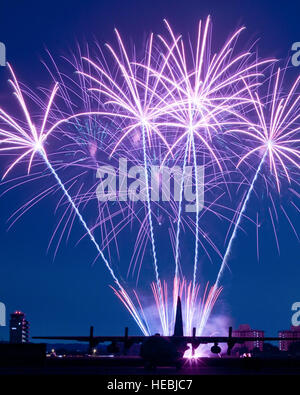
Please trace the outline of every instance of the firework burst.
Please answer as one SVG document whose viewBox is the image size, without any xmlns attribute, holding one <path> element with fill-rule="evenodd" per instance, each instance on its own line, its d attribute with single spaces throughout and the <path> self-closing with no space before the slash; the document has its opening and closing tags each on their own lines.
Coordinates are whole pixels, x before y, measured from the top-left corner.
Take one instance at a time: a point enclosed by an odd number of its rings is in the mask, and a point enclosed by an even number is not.
<svg viewBox="0 0 300 395">
<path fill-rule="evenodd" d="M 268 159 L 270 170 L 270 174 L 275 177 L 278 192 L 280 192 L 280 183 L 279 174 L 282 174 L 290 184 L 291 178 L 289 171 L 289 166 L 300 168 L 299 162 L 300 152 L 298 148 L 300 140 L 296 137 L 300 129 L 299 124 L 300 115 L 299 112 L 300 108 L 299 103 L 300 95 L 296 93 L 300 80 L 299 76 L 292 86 L 288 94 L 284 94 L 280 88 L 280 67 L 273 77 L 274 81 L 273 90 L 268 96 L 264 105 L 257 92 L 252 93 L 249 89 L 249 91 L 258 121 L 256 126 L 251 123 L 247 130 L 243 129 L 234 129 L 230 132 L 238 133 L 245 136 L 255 143 L 255 147 L 242 156 L 238 163 L 238 167 L 252 155 L 257 154 L 260 158 L 259 163 L 256 169 L 255 173 L 238 214 L 236 222 L 225 253 L 217 278 L 216 285 L 218 285 L 230 255 L 234 239 L 235 239 L 252 193 L 258 178 L 263 169 L 265 163 Z"/>
<path fill-rule="evenodd" d="M 25 95 L 11 67 L 11 84 L 24 118 L 21 122 L 0 108 L 0 152 L 14 156 L 2 178 L 7 177 L 17 165 L 25 164 L 28 175 L 38 157 L 46 165 L 73 214 L 80 222 L 108 269 L 116 285 L 113 289 L 145 336 L 158 330 L 167 336 L 172 335 L 178 296 L 182 299 L 185 335 L 191 335 L 194 326 L 199 336 L 203 333 L 215 304 L 222 290 L 219 284 L 225 267 L 228 263 L 233 244 L 260 174 L 267 168 L 267 178 L 273 179 L 277 192 L 281 193 L 283 179 L 292 184 L 295 172 L 299 171 L 299 111 L 298 78 L 288 93 L 284 93 L 280 69 L 273 75 L 272 91 L 263 98 L 259 95 L 260 81 L 266 68 L 273 60 L 258 60 L 253 51 L 237 51 L 235 45 L 243 30 L 239 29 L 228 39 L 217 53 L 211 54 L 212 28 L 209 16 L 204 23 L 200 21 L 194 46 L 175 33 L 167 21 L 167 36 L 159 36 L 157 46 L 153 35 L 149 36 L 146 48 L 141 57 L 130 55 L 118 31 L 115 31 L 119 50 L 107 45 L 109 56 L 105 57 L 100 49 L 93 61 L 88 49 L 79 61 L 75 56 L 72 65 L 77 71 L 76 83 L 68 76 L 66 85 L 63 76 L 56 68 L 59 78 L 54 78 L 53 90 L 47 91 L 47 100 L 35 99 L 42 121 L 36 122 L 25 100 Z M 201 288 L 198 280 L 199 246 L 206 252 L 200 240 L 201 235 L 214 251 L 221 256 L 213 237 L 209 237 L 206 222 L 201 229 L 200 223 L 206 213 L 212 213 L 222 220 L 228 218 L 217 211 L 226 209 L 219 201 L 227 196 L 222 187 L 230 194 L 230 183 L 227 178 L 231 171 L 226 168 L 233 165 L 233 153 L 238 155 L 237 167 L 241 173 L 244 163 L 248 162 L 255 171 L 245 195 L 238 209 L 234 209 L 233 229 L 214 285 Z M 109 199 L 104 203 L 97 202 L 98 216 L 94 225 L 89 226 L 82 213 L 95 198 L 95 172 L 106 159 L 116 161 L 121 154 L 143 168 L 145 198 L 138 208 L 122 199 L 109 209 Z M 144 260 L 146 244 L 150 242 L 155 279 L 149 288 L 152 292 L 151 299 L 133 289 L 125 290 L 103 251 L 114 240 L 118 250 L 117 235 L 134 227 L 136 220 L 138 230 L 129 270 L 134 259 Z M 152 202 L 152 179 L 160 183 L 162 170 L 165 164 L 179 165 L 182 169 L 179 182 L 179 200 L 172 195 L 169 209 L 157 201 Z M 162 223 L 166 216 L 175 264 L 174 280 L 161 281 L 158 251 L 159 239 L 155 226 Z M 80 169 L 80 174 L 73 174 L 66 183 L 49 157 L 47 144 L 56 130 L 62 144 L 59 153 L 62 169 Z M 192 185 L 195 189 L 195 216 L 183 216 L 184 181 L 189 162 L 193 164 Z M 192 280 L 187 280 L 187 268 L 182 261 L 181 245 L 185 226 L 192 233 L 194 242 Z M 212 202 L 200 212 L 198 167 L 201 163 L 206 169 L 204 192 L 212 195 Z M 54 190 L 49 187 L 35 199 L 25 204 L 24 211 Z M 79 112 L 73 112 L 74 102 L 69 98 L 83 98 Z M 83 187 L 89 171 L 93 171 L 93 186 Z M 237 151 L 233 152 L 226 139 L 234 135 Z M 67 108 L 67 112 L 54 103 L 59 97 Z M 94 230 L 99 226 L 101 230 L 101 242 L 97 241 Z M 71 227 L 74 220 L 69 216 L 64 228 Z M 149 169 L 154 163 L 158 169 L 154 176 Z M 70 191 L 75 183 L 78 187 L 76 193 Z M 258 157 L 258 163 L 253 165 L 253 157 Z M 66 210 L 58 225 L 67 214 Z M 170 291 L 169 281 L 173 281 Z"/>
<path fill-rule="evenodd" d="M 24 114 L 26 121 L 25 126 L 23 126 L 15 120 L 2 109 L 0 109 L 0 118 L 9 129 L 0 128 L 0 134 L 1 138 L 0 143 L 4 145 L 1 149 L 2 153 L 13 150 L 18 152 L 18 158 L 10 165 L 4 176 L 5 177 L 16 165 L 29 156 L 28 172 L 29 172 L 35 155 L 39 154 L 51 172 L 62 191 L 91 240 L 105 264 L 118 288 L 124 297 L 127 298 L 128 304 L 132 305 L 130 298 L 124 289 L 108 261 L 105 257 L 101 249 L 70 194 L 56 171 L 49 160 L 44 145 L 47 138 L 56 128 L 62 121 L 58 121 L 47 129 L 46 127 L 49 113 L 54 99 L 58 89 L 58 85 L 56 82 L 49 99 L 40 130 L 35 126 L 27 106 L 20 86 L 11 66 L 9 66 L 13 79 L 10 81 L 13 87 L 15 94 Z M 135 315 L 135 310 L 133 307 L 132 315 L 136 322 L 143 332 L 145 331 L 137 313 Z"/>
<path fill-rule="evenodd" d="M 179 280 L 176 277 L 173 282 L 171 291 L 168 288 L 168 284 L 164 280 L 159 289 L 155 281 L 151 283 L 151 287 L 154 300 L 155 309 L 151 315 L 146 314 L 141 299 L 136 291 L 134 293 L 143 318 L 143 324 L 145 328 L 145 332 L 149 334 L 153 334 L 157 332 L 161 333 L 165 336 L 173 336 L 175 319 L 174 312 L 174 308 L 176 311 L 178 296 L 181 298 L 183 309 L 184 334 L 191 337 L 193 328 L 196 328 L 198 336 L 201 336 L 207 322 L 218 298 L 222 291 L 222 286 L 217 289 L 207 283 L 202 293 L 200 283 L 193 287 L 192 281 L 188 282 L 185 278 Z M 131 314 L 135 307 L 129 303 L 126 296 L 123 292 L 113 288 L 116 295 L 130 312 Z M 159 293 L 161 288 L 162 292 L 162 302 Z M 149 311 L 149 299 L 147 302 L 147 308 Z M 158 328 L 157 322 L 160 323 Z"/>
</svg>

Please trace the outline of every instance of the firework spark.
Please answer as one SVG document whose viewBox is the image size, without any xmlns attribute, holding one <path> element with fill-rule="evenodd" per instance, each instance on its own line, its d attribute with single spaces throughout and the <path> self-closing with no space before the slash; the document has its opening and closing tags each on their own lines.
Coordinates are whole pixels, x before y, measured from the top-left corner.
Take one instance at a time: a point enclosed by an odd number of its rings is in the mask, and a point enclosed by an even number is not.
<svg viewBox="0 0 300 395">
<path fill-rule="evenodd" d="M 172 285 L 172 289 L 169 293 L 167 282 L 164 281 L 158 289 L 156 282 L 151 282 L 151 287 L 156 309 L 157 310 L 152 312 L 151 317 L 146 314 L 141 299 L 135 291 L 136 300 L 142 314 L 144 327 L 148 329 L 144 331 L 149 335 L 160 331 L 165 336 L 169 336 L 173 335 L 175 319 L 174 312 L 174 307 L 176 311 L 178 295 L 181 298 L 183 309 L 184 334 L 191 337 L 194 326 L 197 331 L 197 335 L 201 336 L 216 302 L 222 291 L 222 286 L 216 289 L 215 286 L 211 286 L 207 283 L 202 293 L 200 283 L 193 287 L 192 281 L 188 282 L 185 278 L 179 280 L 175 278 Z M 131 314 L 135 307 L 129 303 L 126 294 L 113 288 L 116 295 L 130 312 Z M 162 303 L 159 294 L 159 288 L 162 289 Z M 149 310 L 149 301 L 147 301 L 147 307 Z M 157 320 L 160 323 L 158 328 Z M 163 309 L 163 315 L 161 312 Z"/>
<path fill-rule="evenodd" d="M 280 181 L 279 176 L 280 172 L 290 183 L 291 179 L 289 172 L 289 164 L 300 170 L 299 160 L 300 156 L 300 152 L 297 147 L 300 141 L 295 134 L 300 130 L 299 123 L 300 116 L 299 111 L 300 107 L 299 105 L 300 95 L 295 95 L 300 80 L 299 76 L 286 96 L 280 91 L 280 67 L 274 77 L 274 82 L 273 91 L 270 95 L 270 100 L 264 106 L 257 92 L 253 93 L 249 90 L 258 120 L 258 124 L 254 126 L 250 124 L 248 130 L 240 129 L 230 130 L 232 131 L 251 138 L 255 143 L 255 147 L 242 156 L 238 163 L 238 167 L 250 156 L 257 153 L 261 156 L 259 163 L 240 210 L 221 265 L 216 282 L 218 286 L 225 267 L 229 259 L 234 239 L 235 239 L 256 182 L 264 166 L 265 161 L 269 158 L 270 173 L 274 175 L 278 191 L 280 193 Z"/>
<path fill-rule="evenodd" d="M 49 160 L 45 148 L 45 143 L 48 137 L 62 121 L 58 121 L 47 129 L 47 121 L 52 104 L 58 89 L 58 83 L 56 83 L 49 99 L 43 119 L 41 128 L 37 128 L 33 121 L 27 106 L 19 83 L 11 66 L 9 67 L 13 80 L 9 80 L 13 87 L 14 92 L 23 111 L 26 121 L 26 126 L 21 125 L 2 109 L 0 109 L 0 119 L 10 128 L 6 129 L 0 128 L 0 134 L 1 138 L 0 143 L 4 145 L 1 149 L 2 152 L 12 151 L 17 151 L 19 156 L 9 167 L 3 177 L 6 177 L 13 168 L 29 155 L 28 173 L 29 172 L 35 155 L 39 154 L 55 178 L 58 184 L 77 216 L 105 264 L 115 283 L 120 291 L 127 299 L 127 303 L 132 305 L 130 298 L 120 283 L 111 266 L 105 257 L 100 247 L 67 189 Z M 145 330 L 138 315 L 133 308 L 132 315 L 140 328 L 145 334 Z"/>
<path fill-rule="evenodd" d="M 220 157 L 213 143 L 213 135 L 221 132 L 223 127 L 250 123 L 237 111 L 237 107 L 247 104 L 253 100 L 247 93 L 258 85 L 257 78 L 263 75 L 256 70 L 274 60 L 251 61 L 252 53 L 247 51 L 233 55 L 235 41 L 244 29 L 240 28 L 228 39 L 218 53 L 211 57 L 211 20 L 209 16 L 203 25 L 202 21 L 199 22 L 195 50 L 191 49 L 190 57 L 181 36 L 176 37 L 169 23 L 165 21 L 171 40 L 170 45 L 164 37 L 159 37 L 167 50 L 166 61 L 166 72 L 160 78 L 172 98 L 172 103 L 168 108 L 169 119 L 157 124 L 162 128 L 173 128 L 175 137 L 170 152 L 182 149 L 182 143 L 185 147 L 184 150 L 182 178 L 181 180 L 175 248 L 175 278 L 179 277 L 179 269 L 180 235 L 182 216 L 183 185 L 186 167 L 192 153 L 192 159 L 195 170 L 196 202 L 196 219 L 195 246 L 193 276 L 193 287 L 195 287 L 197 279 L 199 235 L 199 193 L 198 189 L 197 156 L 195 139 L 199 139 L 201 146 L 201 151 L 207 150 L 221 171 L 222 169 Z M 162 163 L 162 165 L 169 155 L 169 151 Z M 158 74 L 152 70 L 153 75 Z"/>
<path fill-rule="evenodd" d="M 219 285 L 241 223 L 260 175 L 266 167 L 277 187 L 276 191 L 280 194 L 282 180 L 293 181 L 294 169 L 299 170 L 299 110 L 300 96 L 296 94 L 300 81 L 299 77 L 288 93 L 283 93 L 280 68 L 274 75 L 273 92 L 262 99 L 258 92 L 263 69 L 274 60 L 258 60 L 252 51 L 236 51 L 235 44 L 244 28 L 238 29 L 224 44 L 216 54 L 211 53 L 212 30 L 210 17 L 199 23 L 195 47 L 181 36 L 177 36 L 167 22 L 168 38 L 159 35 L 159 45 L 154 46 L 154 36 L 150 35 L 146 49 L 141 60 L 129 54 L 118 31 L 116 33 L 119 52 L 107 44 L 111 59 L 102 55 L 94 60 L 88 53 L 73 64 L 78 71 L 79 81 L 70 89 L 65 85 L 61 75 L 48 95 L 48 101 L 36 100 L 42 119 L 40 123 L 35 122 L 27 106 L 22 89 L 11 67 L 11 83 L 24 117 L 23 122 L 0 109 L 0 152 L 16 155 L 2 177 L 7 177 L 17 165 L 25 163 L 29 175 L 37 156 L 46 164 L 73 213 L 79 220 L 110 273 L 116 285 L 113 289 L 145 336 L 159 330 L 165 337 L 173 334 L 177 297 L 182 297 L 185 335 L 191 335 L 194 326 L 201 337 L 222 289 Z M 74 195 L 59 176 L 60 172 L 50 160 L 47 147 L 49 135 L 67 125 L 74 128 L 75 133 L 61 131 L 60 137 L 64 145 L 62 151 L 71 158 L 67 164 L 61 156 L 61 168 L 81 168 L 80 175 L 70 177 L 67 185 L 75 184 L 80 176 L 86 177 L 88 170 L 97 170 L 100 162 L 97 153 L 100 146 L 102 155 L 114 160 L 121 153 L 143 167 L 145 199 L 139 214 L 132 203 L 117 203 L 111 213 L 107 203 L 98 203 L 99 216 L 94 227 L 89 227 L 79 207 L 86 209 L 88 203 L 95 199 L 93 186 L 86 191 L 81 184 Z M 215 284 L 211 287 L 207 284 L 203 290 L 198 281 L 199 250 L 201 234 L 213 249 L 220 255 L 218 248 L 208 235 L 208 230 L 202 231 L 200 224 L 203 214 L 199 212 L 199 184 L 197 168 L 200 163 L 208 167 L 211 174 L 206 175 L 205 190 L 213 195 L 212 203 L 203 211 L 215 214 L 215 207 L 226 208 L 219 201 L 224 194 L 220 186 L 222 182 L 230 195 L 230 182 L 226 182 L 228 163 L 233 164 L 233 154 L 239 155 L 237 167 L 240 171 L 245 162 L 257 155 L 259 160 L 244 198 L 237 210 L 234 210 L 233 228 Z M 102 250 L 123 230 L 131 227 L 135 218 L 139 224 L 133 255 L 144 257 L 145 246 L 150 240 L 155 279 L 151 286 L 151 302 L 136 291 L 126 292 L 121 284 Z M 160 181 L 160 171 L 166 163 L 179 164 L 182 168 L 179 184 L 179 200 L 173 199 L 168 210 L 158 202 L 151 201 L 152 177 Z M 167 281 L 161 281 L 157 246 L 159 238 L 155 232 L 155 224 L 163 222 L 163 214 L 167 216 L 170 224 L 169 231 L 175 263 L 175 274 L 170 292 Z M 192 280 L 186 280 L 185 268 L 181 262 L 181 244 L 185 224 L 195 237 Z M 190 161 L 195 169 L 192 183 L 195 187 L 195 218 L 184 219 L 183 208 L 185 174 Z M 76 97 L 84 96 L 82 112 L 73 113 L 70 92 Z M 105 146 L 97 130 L 104 120 L 111 122 L 104 131 L 108 136 Z M 27 210 L 54 189 L 48 188 L 23 207 Z M 228 135 L 237 137 L 237 151 L 233 153 L 226 140 Z M 59 94 L 72 114 L 66 113 L 55 102 Z M 97 226 L 101 226 L 101 243 L 97 242 L 94 232 Z M 154 163 L 159 167 L 156 175 L 150 174 L 150 166 Z M 216 186 L 220 189 L 218 196 L 213 194 Z M 217 213 L 218 219 L 224 219 L 225 215 Z M 120 214 L 124 217 L 115 226 Z M 110 223 L 110 230 L 101 225 Z M 223 143 L 222 150 L 218 144 L 221 138 Z M 72 221 L 69 216 L 64 228 Z M 246 153 L 240 151 L 251 146 Z M 66 210 L 58 225 L 67 214 Z M 104 206 L 108 212 L 104 216 Z"/>
<path fill-rule="evenodd" d="M 157 91 L 159 85 L 160 77 L 151 77 L 149 70 L 153 59 L 152 55 L 153 35 L 150 36 L 146 57 L 146 63 L 148 67 L 146 74 L 142 69 L 142 80 L 139 71 L 129 57 L 122 40 L 119 31 L 115 30 L 121 53 L 119 56 L 109 44 L 107 46 L 117 66 L 121 82 L 117 83 L 117 78 L 112 78 L 108 70 L 100 64 L 97 64 L 88 58 L 83 58 L 96 70 L 96 76 L 80 71 L 81 74 L 96 83 L 98 87 L 90 89 L 94 92 L 98 92 L 106 97 L 105 107 L 106 111 L 105 115 L 114 118 L 118 118 L 129 124 L 124 127 L 122 136 L 118 139 L 111 153 L 112 156 L 119 146 L 129 135 L 137 130 L 141 131 L 142 137 L 142 144 L 147 210 L 150 232 L 154 268 L 157 285 L 160 286 L 159 273 L 153 224 L 150 195 L 148 171 L 147 150 L 147 139 L 150 146 L 152 134 L 157 135 L 168 149 L 168 144 L 164 136 L 153 121 L 162 111 L 161 104 L 165 102 L 166 98 L 169 94 L 168 92 L 165 97 L 161 97 Z M 166 66 L 162 65 L 162 69 Z M 111 107 L 111 111 L 107 110 Z M 159 73 L 161 76 L 162 70 Z"/>
</svg>

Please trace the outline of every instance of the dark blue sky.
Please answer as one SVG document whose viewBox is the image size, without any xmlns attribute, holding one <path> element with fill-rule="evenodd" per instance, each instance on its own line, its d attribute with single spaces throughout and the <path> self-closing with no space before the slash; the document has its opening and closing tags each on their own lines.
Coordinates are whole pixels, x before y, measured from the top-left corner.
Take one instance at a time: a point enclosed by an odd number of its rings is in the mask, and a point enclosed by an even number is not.
<svg viewBox="0 0 300 395">
<path fill-rule="evenodd" d="M 244 24 L 247 28 L 245 39 L 250 41 L 259 38 L 259 55 L 287 58 L 293 42 L 300 41 L 299 14 L 300 6 L 298 1 L 231 1 L 169 0 L 153 1 L 144 0 L 74 1 L 55 0 L 47 2 L 33 1 L 2 2 L 0 6 L 0 41 L 5 43 L 7 50 L 7 58 L 17 70 L 20 78 L 33 87 L 41 86 L 47 75 L 39 60 L 45 57 L 45 47 L 56 55 L 65 55 L 76 43 L 96 38 L 102 43 L 113 40 L 113 28 L 118 27 L 123 37 L 140 43 L 149 31 L 159 32 L 163 30 L 162 18 L 167 18 L 178 31 L 194 33 L 198 20 L 210 14 L 213 20 L 213 39 L 217 46 L 238 26 Z M 82 334 L 88 331 L 88 325 L 94 324 L 98 334 L 119 334 L 127 324 L 132 332 L 138 332 L 136 326 L 108 288 L 109 276 L 100 262 L 91 267 L 94 256 L 94 250 L 87 240 L 75 247 L 74 242 L 62 247 L 54 263 L 52 254 L 46 254 L 47 245 L 56 220 L 53 216 L 55 202 L 49 198 L 30 212 L 8 232 L 6 220 L 28 192 L 25 188 L 0 200 L 0 300 L 6 304 L 8 313 L 16 309 L 25 310 L 31 323 L 31 331 L 33 335 Z M 275 334 L 277 329 L 290 327 L 292 303 L 300 300 L 300 251 L 296 240 L 288 230 L 279 228 L 281 252 L 279 257 L 269 228 L 262 240 L 264 247 L 259 264 L 256 259 L 254 235 L 251 230 L 247 236 L 242 236 L 234 252 L 232 263 L 232 274 L 226 277 L 226 286 L 222 299 L 225 309 L 235 325 L 246 322 L 260 329 L 266 329 L 268 334 Z M 1 105 L 7 91 L 7 71 L 0 67 L 0 91 Z M 300 69 L 292 68 L 289 72 L 289 78 L 296 77 Z M 0 327 L 0 338 L 7 338 L 8 330 Z M 294 218 L 296 224 L 299 230 L 299 219 Z"/>
</svg>

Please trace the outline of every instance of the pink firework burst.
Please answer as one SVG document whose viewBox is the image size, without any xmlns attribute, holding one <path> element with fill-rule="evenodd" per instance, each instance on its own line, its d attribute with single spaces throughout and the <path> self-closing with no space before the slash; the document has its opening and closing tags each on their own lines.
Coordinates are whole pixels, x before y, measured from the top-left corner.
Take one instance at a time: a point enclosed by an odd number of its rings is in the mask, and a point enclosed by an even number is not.
<svg viewBox="0 0 300 395">
<path fill-rule="evenodd" d="M 291 183 L 291 177 L 289 171 L 290 166 L 300 169 L 299 161 L 300 157 L 299 143 L 300 143 L 299 135 L 300 127 L 299 123 L 300 117 L 300 95 L 297 91 L 300 81 L 300 77 L 298 77 L 286 95 L 283 91 L 281 71 L 279 67 L 273 78 L 273 88 L 264 103 L 257 92 L 251 93 L 258 121 L 257 125 L 252 125 L 246 130 L 238 130 L 236 131 L 254 140 L 255 146 L 242 156 L 239 161 L 238 166 L 256 152 L 257 153 L 268 158 L 270 170 L 275 178 L 278 191 L 280 191 L 280 174 L 284 174 L 287 180 Z"/>
</svg>

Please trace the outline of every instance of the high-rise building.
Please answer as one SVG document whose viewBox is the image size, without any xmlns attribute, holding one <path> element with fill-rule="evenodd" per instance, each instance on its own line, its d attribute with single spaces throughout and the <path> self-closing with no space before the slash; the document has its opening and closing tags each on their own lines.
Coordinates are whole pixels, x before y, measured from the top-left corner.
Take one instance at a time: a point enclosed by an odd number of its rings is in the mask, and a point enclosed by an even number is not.
<svg viewBox="0 0 300 395">
<path fill-rule="evenodd" d="M 10 343 L 28 343 L 29 339 L 29 322 L 25 319 L 25 314 L 20 311 L 16 311 L 10 315 Z"/>
<path fill-rule="evenodd" d="M 280 351 L 288 351 L 290 346 L 294 341 L 288 339 L 299 339 L 299 343 L 300 341 L 300 326 L 291 326 L 291 329 L 289 330 L 278 331 L 278 338 L 279 336 L 282 340 L 279 341 L 279 347 Z"/>
<path fill-rule="evenodd" d="M 247 347 L 248 351 L 252 351 L 254 348 L 258 348 L 261 352 L 263 349 L 263 341 L 257 340 L 256 338 L 264 337 L 264 332 L 263 330 L 259 330 L 251 329 L 251 327 L 247 324 L 241 324 L 238 329 L 233 331 L 232 336 L 235 337 L 253 337 L 253 341 L 249 341 L 245 342 L 242 344 L 236 344 L 234 348 L 237 350 L 237 349 Z"/>
</svg>

